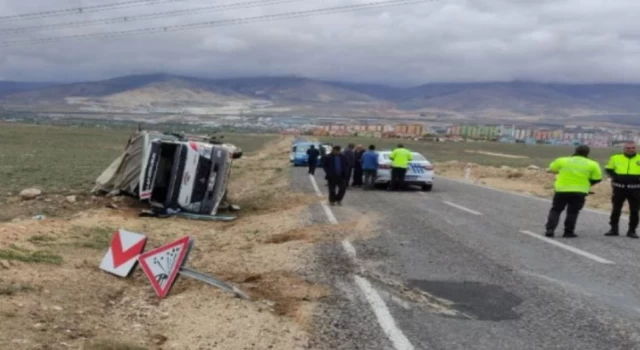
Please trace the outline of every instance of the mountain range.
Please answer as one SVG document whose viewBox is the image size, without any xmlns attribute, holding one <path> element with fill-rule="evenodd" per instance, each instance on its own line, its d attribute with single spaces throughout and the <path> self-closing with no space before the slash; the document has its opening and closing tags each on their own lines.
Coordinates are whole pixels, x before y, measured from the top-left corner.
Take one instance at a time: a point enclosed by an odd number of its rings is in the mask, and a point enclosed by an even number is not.
<svg viewBox="0 0 640 350">
<path fill-rule="evenodd" d="M 269 77 L 222 79 L 205 79 L 163 74 L 125 76 L 107 80 L 66 84 L 46 83 L 28 83 L 0 81 L 0 108 L 7 110 L 63 112 L 124 113 L 168 113 L 201 115 L 244 114 L 329 116 L 384 116 L 388 117 L 421 116 L 428 118 L 488 120 L 518 120 L 543 121 L 547 120 L 635 121 L 640 114 L 640 84 L 567 84 L 524 82 L 450 83 L 436 83 L 410 87 L 394 87 L 382 85 L 326 81 L 296 77 Z"/>
</svg>

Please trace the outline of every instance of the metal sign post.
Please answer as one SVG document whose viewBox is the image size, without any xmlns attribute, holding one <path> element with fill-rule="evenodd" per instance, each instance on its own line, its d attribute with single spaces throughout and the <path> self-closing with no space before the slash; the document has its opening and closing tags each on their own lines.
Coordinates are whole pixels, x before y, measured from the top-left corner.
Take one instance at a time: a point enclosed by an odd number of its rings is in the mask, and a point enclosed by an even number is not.
<svg viewBox="0 0 640 350">
<path fill-rule="evenodd" d="M 250 297 L 240 290 L 234 287 L 211 276 L 206 275 L 199 272 L 183 266 L 180 270 L 180 274 L 187 277 L 193 278 L 200 281 L 234 294 L 238 297 L 243 299 L 250 300 Z"/>
<path fill-rule="evenodd" d="M 189 254 L 193 248 L 195 244 L 194 238 L 190 238 L 189 242 L 189 246 L 186 255 L 178 274 L 195 279 L 236 295 L 238 297 L 247 300 L 251 300 L 248 295 L 237 288 L 215 278 L 215 277 L 207 275 L 192 269 L 185 266 L 188 260 Z"/>
</svg>

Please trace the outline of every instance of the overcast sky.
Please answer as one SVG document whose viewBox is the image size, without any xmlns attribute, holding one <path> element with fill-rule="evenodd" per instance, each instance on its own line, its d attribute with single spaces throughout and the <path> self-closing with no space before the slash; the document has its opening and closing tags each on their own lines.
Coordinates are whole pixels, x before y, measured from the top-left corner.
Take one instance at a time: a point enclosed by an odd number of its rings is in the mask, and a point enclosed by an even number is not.
<svg viewBox="0 0 640 350">
<path fill-rule="evenodd" d="M 106 39 L 70 40 L 46 44 L 0 47 L 0 80 L 39 81 L 73 81 L 103 79 L 122 75 L 160 72 L 212 78 L 220 77 L 294 75 L 334 80 L 402 85 L 436 82 L 531 80 L 562 82 L 640 82 L 640 0 L 440 0 L 394 7 L 320 16 Z M 183 0 L 178 2 L 50 18 L 0 22 L 0 42 L 186 24 L 366 3 L 372 0 L 301 0 L 289 3 L 127 23 L 8 34 L 2 29 L 38 25 L 135 15 L 249 1 L 245 0 Z M 0 0 L 0 16 L 121 2 L 126 0 L 48 0 L 44 1 Z"/>
</svg>

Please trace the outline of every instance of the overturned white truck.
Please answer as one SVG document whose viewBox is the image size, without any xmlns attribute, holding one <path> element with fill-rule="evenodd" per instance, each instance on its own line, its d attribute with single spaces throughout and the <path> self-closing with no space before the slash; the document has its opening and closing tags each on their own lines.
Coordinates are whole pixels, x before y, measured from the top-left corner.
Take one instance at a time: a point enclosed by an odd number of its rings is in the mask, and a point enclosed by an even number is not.
<svg viewBox="0 0 640 350">
<path fill-rule="evenodd" d="M 225 198 L 232 160 L 242 157 L 242 150 L 230 144 L 204 142 L 186 138 L 181 135 L 140 131 L 131 137 L 122 155 L 118 158 L 100 175 L 92 192 L 97 194 L 133 196 L 149 203 L 155 211 L 169 213 L 189 213 L 199 215 L 215 216 L 219 209 L 230 207 Z"/>
</svg>

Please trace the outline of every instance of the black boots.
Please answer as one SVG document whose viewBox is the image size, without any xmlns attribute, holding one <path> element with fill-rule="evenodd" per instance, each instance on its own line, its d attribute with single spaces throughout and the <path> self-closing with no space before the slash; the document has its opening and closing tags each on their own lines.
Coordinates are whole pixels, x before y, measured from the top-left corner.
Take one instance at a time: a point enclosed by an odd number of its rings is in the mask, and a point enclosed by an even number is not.
<svg viewBox="0 0 640 350">
<path fill-rule="evenodd" d="M 579 237 L 574 233 L 565 231 L 562 237 L 565 238 L 574 238 Z M 545 236 L 550 238 L 554 237 L 554 230 L 547 229 L 545 233 Z"/>
<path fill-rule="evenodd" d="M 605 232 L 605 236 L 619 236 L 619 232 L 617 228 L 611 228 L 606 234 Z"/>
<path fill-rule="evenodd" d="M 617 228 L 611 228 L 606 234 L 605 232 L 605 236 L 619 236 L 619 232 Z M 640 238 L 637 234 L 635 230 L 629 230 L 627 233 L 627 237 L 635 239 L 639 239 Z"/>
</svg>

